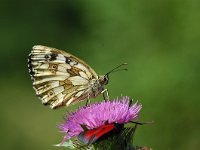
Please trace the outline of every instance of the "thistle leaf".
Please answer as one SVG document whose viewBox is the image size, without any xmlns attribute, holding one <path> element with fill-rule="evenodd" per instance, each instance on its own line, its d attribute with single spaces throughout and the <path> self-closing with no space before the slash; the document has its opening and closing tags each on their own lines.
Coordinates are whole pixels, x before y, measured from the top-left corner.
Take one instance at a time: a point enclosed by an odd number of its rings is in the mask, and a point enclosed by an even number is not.
<svg viewBox="0 0 200 150">
<path fill-rule="evenodd" d="M 62 143 L 55 145 L 53 146 L 64 147 L 65 147 L 69 149 L 75 150 L 79 149 L 80 150 L 95 150 L 93 147 L 93 146 L 82 145 L 78 140 L 74 138 L 75 139 L 71 139 Z"/>
</svg>

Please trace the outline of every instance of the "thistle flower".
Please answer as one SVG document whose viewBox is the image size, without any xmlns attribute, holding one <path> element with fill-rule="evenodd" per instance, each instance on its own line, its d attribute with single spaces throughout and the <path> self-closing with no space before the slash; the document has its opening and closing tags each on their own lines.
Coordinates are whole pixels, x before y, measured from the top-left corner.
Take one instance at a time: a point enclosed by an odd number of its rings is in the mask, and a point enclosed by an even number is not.
<svg viewBox="0 0 200 150">
<path fill-rule="evenodd" d="M 92 144 L 97 141 L 99 137 L 101 137 L 104 133 L 108 133 L 113 130 L 120 130 L 120 132 L 124 125 L 124 124 L 128 123 L 131 121 L 136 121 L 138 117 L 140 111 L 142 107 L 142 105 L 137 102 L 133 104 L 132 105 L 132 100 L 130 100 L 128 96 L 124 97 L 120 98 L 122 99 L 118 99 L 111 101 L 106 101 L 92 104 L 88 106 L 86 106 L 79 108 L 76 112 L 70 113 L 66 116 L 66 119 L 64 123 L 59 126 L 62 132 L 66 133 L 65 134 L 63 141 L 61 144 L 65 142 L 65 141 L 69 141 L 75 137 L 80 137 L 80 135 L 87 132 L 87 137 L 84 137 L 87 139 L 82 139 L 81 143 L 85 141 L 86 144 Z M 136 126 L 132 129 L 135 131 Z M 95 133 L 95 135 L 93 134 L 91 133 Z M 98 137 L 97 135 L 98 132 Z"/>
</svg>

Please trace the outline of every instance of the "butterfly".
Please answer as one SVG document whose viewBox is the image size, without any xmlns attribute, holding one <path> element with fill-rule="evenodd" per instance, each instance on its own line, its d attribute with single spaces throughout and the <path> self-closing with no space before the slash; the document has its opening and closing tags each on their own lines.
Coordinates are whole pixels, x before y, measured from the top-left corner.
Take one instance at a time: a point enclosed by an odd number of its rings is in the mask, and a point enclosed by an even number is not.
<svg viewBox="0 0 200 150">
<path fill-rule="evenodd" d="M 97 96 L 102 93 L 105 100 L 109 99 L 108 90 L 103 87 L 108 84 L 109 78 L 109 74 L 116 71 L 121 70 L 128 70 L 126 69 L 117 69 L 128 63 L 124 63 L 116 67 L 104 75 L 99 75 L 86 63 L 82 60 L 71 54 L 64 51 L 58 49 L 40 45 L 34 45 L 32 50 L 28 57 L 28 63 L 29 73 L 31 77 L 33 83 L 33 87 L 39 99 L 41 99 L 42 103 L 46 105 L 50 105 L 51 108 L 55 108 L 63 106 L 68 106 L 84 100 L 88 100 Z"/>
</svg>

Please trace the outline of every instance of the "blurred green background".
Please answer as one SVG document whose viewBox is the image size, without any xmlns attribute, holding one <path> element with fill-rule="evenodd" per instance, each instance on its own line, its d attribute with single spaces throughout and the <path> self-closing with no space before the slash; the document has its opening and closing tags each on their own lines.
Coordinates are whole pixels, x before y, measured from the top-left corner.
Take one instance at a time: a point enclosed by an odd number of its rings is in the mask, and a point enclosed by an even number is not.
<svg viewBox="0 0 200 150">
<path fill-rule="evenodd" d="M 147 121 L 154 120 L 155 123 L 151 125 L 140 126 L 135 135 L 135 143 L 142 146 L 147 145 L 155 149 L 178 150 L 188 150 L 199 149 L 200 145 L 200 117 L 199 113 L 200 105 L 199 97 L 200 81 L 200 1 L 194 0 L 150 0 L 112 0 L 108 1 L 78 0 L 36 0 L 32 1 L 18 0 L 0 0 L 0 52 L 1 56 L 0 63 L 2 66 L 0 76 L 1 105 L 0 106 L 0 145 L 2 150 L 48 150 L 53 150 L 66 149 L 52 146 L 62 141 L 62 135 L 57 127 L 63 120 L 66 109 L 52 110 L 42 105 L 35 95 L 28 72 L 27 63 L 27 57 L 33 45 L 39 44 L 54 47 L 65 50 L 79 57 L 84 60 L 94 68 L 98 74 L 104 74 L 115 66 L 124 62 L 128 62 L 128 72 L 120 72 L 112 74 L 109 85 L 107 87 L 110 91 L 111 99 L 121 95 L 128 95 L 143 104 L 143 108 L 140 115 L 140 121 Z M 101 96 L 95 100 L 102 100 Z M 70 106 L 69 110 L 74 109 Z"/>
</svg>

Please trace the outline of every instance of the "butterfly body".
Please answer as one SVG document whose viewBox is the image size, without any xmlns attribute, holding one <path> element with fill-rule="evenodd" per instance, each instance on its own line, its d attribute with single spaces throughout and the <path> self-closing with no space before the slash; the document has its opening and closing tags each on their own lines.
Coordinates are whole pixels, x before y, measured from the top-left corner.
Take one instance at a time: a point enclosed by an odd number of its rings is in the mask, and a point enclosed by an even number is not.
<svg viewBox="0 0 200 150">
<path fill-rule="evenodd" d="M 53 48 L 40 45 L 35 45 L 28 57 L 28 62 L 29 72 L 31 76 L 33 83 L 33 87 L 37 95 L 41 100 L 43 104 L 48 104 L 52 108 L 56 108 L 64 105 L 68 106 L 87 99 L 96 97 L 100 94 L 105 91 L 104 87 L 108 82 L 108 76 L 106 75 L 98 76 L 96 72 L 86 63 L 82 60 L 69 53 Z"/>
</svg>

